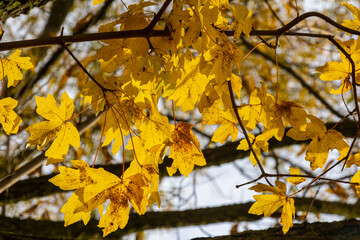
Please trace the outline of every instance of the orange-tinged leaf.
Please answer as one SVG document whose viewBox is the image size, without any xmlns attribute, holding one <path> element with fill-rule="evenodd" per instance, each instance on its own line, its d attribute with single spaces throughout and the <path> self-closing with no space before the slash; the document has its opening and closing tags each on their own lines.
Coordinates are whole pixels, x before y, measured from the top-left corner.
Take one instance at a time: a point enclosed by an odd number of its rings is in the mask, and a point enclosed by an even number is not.
<svg viewBox="0 0 360 240">
<path fill-rule="evenodd" d="M 302 107 L 295 103 L 290 101 L 280 101 L 276 102 L 275 98 L 268 93 L 266 85 L 262 83 L 261 88 L 257 88 L 251 92 L 249 104 L 240 106 L 239 113 L 240 117 L 242 117 L 244 124 L 250 131 L 254 129 L 259 121 L 264 125 L 265 128 L 270 130 L 275 138 L 279 141 L 281 141 L 285 132 L 285 124 L 284 120 L 294 127 L 294 128 L 304 130 L 306 126 L 307 120 L 307 113 Z"/>
<path fill-rule="evenodd" d="M 21 51 L 22 50 L 17 50 L 8 58 L 10 59 L 0 59 L 0 79 L 4 79 L 2 78 L 6 76 L 8 77 L 8 82 L 7 87 L 13 86 L 14 87 L 17 85 L 20 80 L 22 80 L 23 76 L 20 70 L 21 69 L 27 70 L 32 68 L 34 67 L 32 63 L 30 61 L 30 57 L 20 57 Z"/>
<path fill-rule="evenodd" d="M 35 123 L 25 130 L 31 134 L 28 140 L 28 146 L 35 146 L 36 144 L 39 150 L 43 149 L 49 142 L 55 139 L 48 150 L 45 152 L 45 156 L 49 158 L 47 164 L 59 162 L 63 161 L 68 151 L 70 145 L 71 145 L 77 148 L 80 146 L 80 136 L 77 130 L 73 124 L 67 121 L 71 118 L 73 112 L 74 106 L 73 100 L 69 98 L 69 97 L 65 91 L 61 98 L 60 108 L 51 94 L 50 94 L 45 98 L 36 96 L 37 107 L 36 112 L 49 121 L 46 121 Z"/>
<path fill-rule="evenodd" d="M 289 230 L 289 228 L 293 226 L 293 220 L 295 213 L 294 199 L 290 198 L 286 195 L 286 184 L 280 181 L 275 181 L 276 187 L 274 187 L 259 183 L 249 189 L 259 192 L 270 192 L 275 194 L 257 195 L 253 196 L 256 201 L 247 212 L 251 214 L 260 215 L 264 214 L 265 217 L 269 217 L 278 209 L 283 206 L 281 217 L 281 222 L 280 222 L 283 226 L 282 230 L 284 234 Z"/>
<path fill-rule="evenodd" d="M 167 133 L 161 131 L 166 131 L 167 127 L 160 122 L 157 122 L 153 116 L 148 122 L 146 128 L 141 129 L 148 131 L 153 131 L 154 139 L 150 139 L 151 137 L 151 132 L 148 133 L 139 137 L 134 137 L 129 142 L 126 148 L 133 150 L 136 156 L 132 162 L 131 161 L 130 167 L 125 170 L 124 177 L 126 178 L 133 175 L 141 174 L 143 178 L 146 183 L 150 184 L 150 195 L 148 200 L 148 204 L 151 205 L 156 202 L 159 207 L 161 203 L 160 196 L 158 192 L 159 178 L 159 169 L 158 165 L 162 162 L 167 148 L 166 143 L 170 140 L 166 136 L 170 137 L 170 131 Z M 164 120 L 168 124 L 167 118 L 161 118 L 164 116 L 161 116 L 160 121 Z M 149 142 L 146 140 L 150 138 Z M 162 135 L 165 138 L 161 138 Z"/>
<path fill-rule="evenodd" d="M 291 183 L 295 185 L 299 184 L 305 181 L 305 177 L 288 177 L 286 180 Z M 290 167 L 289 172 L 292 175 L 300 175 L 300 170 L 294 167 Z"/>
<path fill-rule="evenodd" d="M 2 125 L 6 134 L 8 135 L 12 134 L 16 134 L 18 131 L 19 126 L 23 120 L 12 110 L 17 106 L 18 102 L 18 101 L 9 97 L 5 98 L 0 100 L 0 122 Z"/>
<path fill-rule="evenodd" d="M 141 175 L 137 174 L 129 177 L 125 179 L 120 183 L 114 186 L 108 190 L 106 194 L 110 201 L 110 205 L 107 207 L 106 212 L 101 218 L 98 226 L 103 228 L 103 235 L 104 237 L 110 233 L 117 230 L 120 226 L 121 229 L 125 227 L 128 221 L 129 215 L 129 201 L 130 201 L 135 210 L 140 214 L 144 214 L 146 210 L 147 198 L 144 198 L 144 192 L 146 196 L 149 192 L 144 189 L 145 184 Z"/>
<path fill-rule="evenodd" d="M 192 124 L 184 122 L 179 122 L 176 128 L 172 134 L 172 142 L 170 148 L 169 158 L 172 158 L 173 160 L 172 166 L 167 168 L 169 175 L 171 176 L 179 169 L 180 173 L 187 177 L 192 171 L 195 165 L 202 166 L 206 165 L 206 162 L 202 152 L 200 149 L 200 144 L 198 140 L 192 132 L 191 129 L 193 126 Z"/>
<path fill-rule="evenodd" d="M 122 201 L 115 198 L 112 201 L 110 198 L 110 203 L 108 207 L 106 208 L 106 212 L 101 218 L 99 222 L 98 227 L 103 228 L 103 237 L 104 237 L 112 232 L 116 231 L 119 228 L 123 229 L 126 225 L 128 221 L 129 217 L 129 205 L 127 200 L 122 200 Z M 116 188 L 115 192 L 113 193 L 118 194 L 123 194 L 122 188 Z"/>
</svg>

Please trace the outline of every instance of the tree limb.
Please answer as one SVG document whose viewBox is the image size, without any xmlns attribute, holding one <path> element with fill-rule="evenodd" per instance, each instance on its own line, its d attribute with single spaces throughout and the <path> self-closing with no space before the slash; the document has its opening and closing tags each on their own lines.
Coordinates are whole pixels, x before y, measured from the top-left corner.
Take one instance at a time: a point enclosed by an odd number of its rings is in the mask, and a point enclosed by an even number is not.
<svg viewBox="0 0 360 240">
<path fill-rule="evenodd" d="M 143 230 L 161 228 L 178 227 L 232 221 L 255 221 L 261 219 L 262 216 L 248 214 L 248 210 L 252 203 L 252 202 L 216 207 L 203 208 L 191 210 L 160 212 L 148 212 L 144 215 L 140 216 L 135 213 L 130 214 L 129 222 L 123 230 L 119 230 L 110 234 L 106 239 L 117 239 L 127 234 Z M 0 236 L 12 236 L 11 234 L 28 237 L 27 236 L 52 239 L 100 239 L 102 234 L 101 231 L 97 226 L 98 222 L 93 219 L 85 227 L 82 222 L 78 222 L 65 228 L 62 221 L 57 222 L 48 220 L 38 221 L 30 219 L 25 220 L 16 218 L 0 217 Z M 341 215 L 348 218 L 352 218 L 360 215 L 360 209 L 358 205 L 354 205 L 335 202 L 331 202 L 315 200 L 311 212 L 316 213 L 324 213 Z M 311 198 L 295 198 L 295 206 L 297 211 L 307 211 L 308 206 L 312 200 Z M 281 213 L 276 211 L 271 217 L 280 217 Z M 287 235 L 291 235 L 291 232 L 296 230 L 291 229 Z"/>
<path fill-rule="evenodd" d="M 18 182 L 7 191 L 0 194 L 0 205 L 26 200 L 31 198 L 55 194 L 64 191 L 47 181 L 56 174 L 52 174 L 44 176 L 23 180 Z M 224 163 L 235 161 L 233 160 L 244 158 L 249 156 L 249 151 L 238 151 L 236 148 L 240 141 L 229 142 L 221 146 L 213 148 L 210 148 L 203 150 L 204 156 L 206 159 L 207 164 L 203 167 L 196 167 L 196 169 L 213 166 L 218 166 Z M 282 147 L 309 142 L 307 141 L 299 142 L 290 138 L 285 135 L 282 141 L 279 142 L 273 138 L 269 142 L 269 150 Z M 341 132 L 345 137 L 352 137 L 354 129 L 356 129 L 356 124 L 352 121 L 344 121 L 337 125 L 336 129 Z M 122 164 L 115 164 L 113 165 L 97 165 L 96 168 L 102 167 L 106 170 L 118 176 L 120 176 L 122 172 Z M 163 164 L 159 165 L 160 177 L 167 176 L 167 172 L 166 167 L 171 166 L 172 160 L 166 157 Z M 9 187 L 9 185 L 2 181 L 0 181 L 0 189 L 5 189 L 5 186 Z M 334 123 L 327 124 L 327 128 L 330 128 L 336 124 Z M 127 162 L 125 166 L 127 168 L 130 164 Z M 41 163 L 45 162 L 45 157 L 44 159 Z"/>
<path fill-rule="evenodd" d="M 291 240 L 315 240 L 313 239 L 322 240 L 328 240 L 351 239 L 358 239 L 360 235 L 360 221 L 353 219 L 351 220 L 347 220 L 336 222 L 321 222 L 296 224 L 290 229 L 286 235 L 283 234 L 281 227 L 270 228 L 265 230 L 255 230 L 246 231 L 235 234 L 223 236 L 212 237 L 198 238 L 194 238 L 193 240 L 234 240 L 246 240 L 250 239 L 263 240 L 276 240 L 280 239 Z"/>
</svg>

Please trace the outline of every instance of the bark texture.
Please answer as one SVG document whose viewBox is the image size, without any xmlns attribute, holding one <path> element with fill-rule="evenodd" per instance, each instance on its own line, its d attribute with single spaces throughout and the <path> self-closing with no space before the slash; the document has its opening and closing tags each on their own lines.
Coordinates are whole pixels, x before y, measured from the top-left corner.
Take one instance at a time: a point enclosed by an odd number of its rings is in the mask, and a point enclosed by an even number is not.
<svg viewBox="0 0 360 240">
<path fill-rule="evenodd" d="M 188 226 L 222 222 L 245 221 L 255 221 L 263 217 L 246 213 L 252 203 L 247 203 L 216 207 L 191 210 L 164 212 L 149 212 L 142 216 L 135 214 L 130 214 L 129 222 L 124 229 L 112 233 L 105 239 L 117 239 L 127 234 L 144 230 L 150 229 Z M 102 235 L 102 231 L 97 227 L 98 221 L 92 219 L 85 227 L 81 221 L 64 228 L 64 222 L 58 222 L 45 220 L 39 221 L 27 219 L 0 217 L 0 238 L 11 239 L 100 239 Z M 223 236 L 215 239 L 359 239 L 360 233 L 360 221 L 353 220 L 330 223 L 323 223 L 301 224 L 295 225 L 284 237 L 281 228 L 275 228 L 258 231 L 249 231 L 229 236 Z M 351 218 L 359 214 L 360 209 L 358 205 L 351 205 L 335 202 L 315 201 L 311 211 L 315 213 L 321 212 L 324 213 L 344 215 Z M 296 199 L 295 203 L 297 211 L 306 211 L 312 199 Z M 276 212 L 271 217 L 280 217 L 281 212 Z"/>
<path fill-rule="evenodd" d="M 345 220 L 345 221 L 325 223 L 310 223 L 297 224 L 292 228 L 289 231 L 285 236 L 282 232 L 281 227 L 272 228 L 264 230 L 252 231 L 247 231 L 236 234 L 229 235 L 225 236 L 219 236 L 211 238 L 196 238 L 192 240 L 260 240 L 264 239 L 269 240 L 276 240 L 280 239 L 289 240 L 333 240 L 353 240 L 360 239 L 360 220 Z"/>
<path fill-rule="evenodd" d="M 3 22 L 7 19 L 11 17 L 16 17 L 20 15 L 21 14 L 27 14 L 29 13 L 31 9 L 42 6 L 49 2 L 55 0 L 3 0 L 5 1 L 0 1 L 0 21 Z"/>
</svg>

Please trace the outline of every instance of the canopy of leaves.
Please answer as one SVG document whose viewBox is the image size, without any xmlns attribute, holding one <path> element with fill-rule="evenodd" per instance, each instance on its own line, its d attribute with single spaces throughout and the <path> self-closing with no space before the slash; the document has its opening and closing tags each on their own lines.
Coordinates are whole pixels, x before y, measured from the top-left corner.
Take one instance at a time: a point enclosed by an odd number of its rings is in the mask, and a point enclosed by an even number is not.
<svg viewBox="0 0 360 240">
<path fill-rule="evenodd" d="M 209 1 L 197 0 L 157 1 L 119 2 L 116 6 L 105 0 L 87 0 L 80 3 L 95 11 L 112 5 L 112 15 L 99 24 L 98 33 L 68 36 L 62 35 L 43 39 L 19 41 L 9 45 L 0 43 L 0 50 L 15 50 L 0 59 L 0 121 L 3 131 L 0 136 L 6 143 L 1 149 L 9 178 L 20 165 L 19 178 L 41 166 L 22 168 L 32 158 L 39 155 L 34 148 L 42 152 L 48 164 L 54 164 L 56 175 L 48 181 L 65 191 L 74 191 L 60 210 L 64 215 L 64 225 L 68 226 L 81 220 L 87 225 L 95 208 L 100 213 L 98 227 L 103 229 L 103 237 L 127 226 L 132 209 L 141 215 L 154 208 L 153 203 L 162 208 L 168 197 L 159 188 L 161 177 L 181 175 L 189 177 L 196 168 L 205 167 L 223 159 L 205 158 L 204 151 L 231 145 L 236 157 L 240 152 L 247 152 L 247 161 L 243 166 L 254 167 L 253 172 L 241 167 L 241 172 L 254 179 L 240 185 L 254 184 L 250 189 L 264 194 L 253 196 L 255 200 L 247 213 L 269 217 L 282 207 L 280 222 L 284 235 L 292 228 L 296 213 L 294 197 L 303 192 L 317 198 L 311 190 L 315 183 L 327 184 L 327 192 L 347 201 L 359 194 L 360 173 L 352 170 L 359 167 L 358 139 L 360 132 L 360 111 L 358 94 L 360 53 L 359 8 L 349 3 L 338 3 L 334 10 L 342 9 L 334 21 L 321 13 L 301 13 L 301 7 L 284 0 L 284 6 L 273 9 L 270 4 L 255 4 L 255 0 L 236 3 L 227 0 Z M 22 52 L 19 48 L 43 46 L 59 45 L 59 52 L 46 53 L 33 49 Z M 79 20 L 74 32 L 90 23 L 95 16 L 105 16 L 101 9 L 98 15 L 91 13 Z M 122 162 L 122 169 L 115 174 L 102 167 L 93 167 L 99 162 L 105 164 Z M 302 143 L 304 147 L 274 151 L 274 146 L 288 145 L 290 141 L 297 144 Z M 350 133 L 339 127 L 343 121 L 352 121 L 355 127 Z M 47 74 L 47 61 L 60 69 Z M 331 25 L 341 30 L 335 34 L 325 34 Z M 336 179 L 323 177 L 330 171 L 338 174 Z M 343 164 L 349 169 L 345 176 L 338 167 Z M 308 20 L 309 16 L 320 18 L 326 23 Z M 75 42 L 94 42 L 82 47 Z M 61 51 L 68 53 L 59 60 L 51 57 L 61 56 Z M 0 179 L 0 192 L 9 186 L 2 187 Z M 314 72 L 320 74 L 306 78 Z M 282 21 L 278 14 L 287 21 Z"/>
</svg>

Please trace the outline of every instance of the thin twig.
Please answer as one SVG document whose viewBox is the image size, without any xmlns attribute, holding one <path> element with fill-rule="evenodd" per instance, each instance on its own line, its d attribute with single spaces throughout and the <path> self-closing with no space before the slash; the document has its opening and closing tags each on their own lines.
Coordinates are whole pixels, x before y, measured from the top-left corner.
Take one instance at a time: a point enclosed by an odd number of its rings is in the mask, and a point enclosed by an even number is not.
<svg viewBox="0 0 360 240">
<path fill-rule="evenodd" d="M 266 173 L 256 153 L 253 148 L 252 144 L 250 140 L 246 130 L 239 115 L 237 108 L 238 108 L 235 102 L 235 100 L 232 88 L 231 81 L 230 79 L 228 82 L 227 80 L 229 93 L 230 94 L 230 98 L 235 115 L 242 130 L 249 147 L 249 148 L 253 155 L 261 171 L 263 178 L 265 175 L 265 180 L 269 183 L 268 184 L 272 186 L 272 185 L 268 179 L 266 177 Z"/>
</svg>

